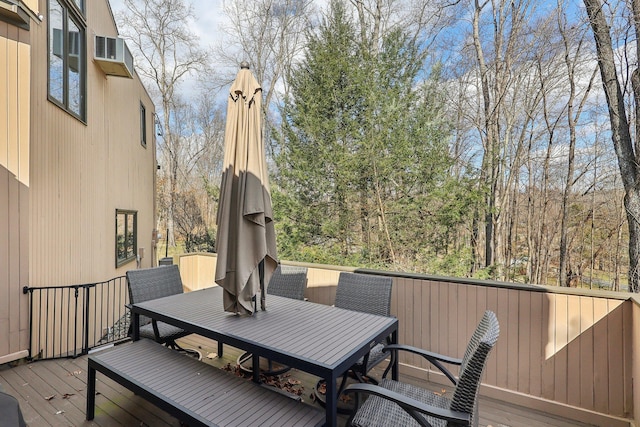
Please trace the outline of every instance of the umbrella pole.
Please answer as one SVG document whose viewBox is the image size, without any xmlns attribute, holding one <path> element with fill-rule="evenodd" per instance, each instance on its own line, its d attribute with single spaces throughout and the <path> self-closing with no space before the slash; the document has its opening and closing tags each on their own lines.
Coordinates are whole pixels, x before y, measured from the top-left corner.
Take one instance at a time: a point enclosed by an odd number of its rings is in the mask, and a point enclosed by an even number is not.
<svg viewBox="0 0 640 427">
<path fill-rule="evenodd" d="M 265 302 L 266 298 L 265 291 L 265 280 L 264 261 L 264 257 L 259 263 L 258 267 L 259 273 L 260 286 L 261 302 L 261 307 L 264 312 L 265 310 Z M 257 298 L 258 297 L 254 296 L 254 312 L 257 312 Z"/>
</svg>

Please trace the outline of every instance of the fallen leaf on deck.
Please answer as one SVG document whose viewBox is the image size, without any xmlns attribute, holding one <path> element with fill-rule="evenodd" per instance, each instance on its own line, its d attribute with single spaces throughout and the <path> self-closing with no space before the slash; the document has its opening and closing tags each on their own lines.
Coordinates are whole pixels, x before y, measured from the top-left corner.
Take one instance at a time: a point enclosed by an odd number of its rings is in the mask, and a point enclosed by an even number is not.
<svg viewBox="0 0 640 427">
<path fill-rule="evenodd" d="M 205 356 L 209 359 L 213 359 L 217 358 L 217 353 L 210 353 Z"/>
<path fill-rule="evenodd" d="M 322 382 L 318 387 L 318 392 L 323 395 L 326 394 L 326 383 Z"/>
<path fill-rule="evenodd" d="M 56 412 L 56 415 L 59 415 L 64 413 L 64 411 L 62 410 L 60 410 Z"/>
<path fill-rule="evenodd" d="M 351 397 L 345 394 L 341 394 L 339 398 L 340 401 L 346 403 L 350 402 L 352 399 Z"/>
<path fill-rule="evenodd" d="M 68 399 L 70 397 L 74 395 L 73 393 L 65 393 L 62 398 L 64 399 Z"/>
<path fill-rule="evenodd" d="M 55 396 L 55 393 L 54 395 L 46 396 L 44 399 L 48 401 L 52 400 Z"/>
</svg>

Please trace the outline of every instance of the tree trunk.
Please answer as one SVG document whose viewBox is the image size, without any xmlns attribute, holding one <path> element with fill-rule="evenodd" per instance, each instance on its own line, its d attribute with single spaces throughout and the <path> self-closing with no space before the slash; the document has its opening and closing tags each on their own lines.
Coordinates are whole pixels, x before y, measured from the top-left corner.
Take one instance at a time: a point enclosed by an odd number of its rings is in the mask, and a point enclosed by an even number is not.
<svg viewBox="0 0 640 427">
<path fill-rule="evenodd" d="M 638 271 L 638 265 L 640 254 L 640 190 L 638 186 L 639 169 L 638 162 L 632 141 L 622 93 L 615 66 L 613 49 L 609 26 L 604 15 L 600 0 L 584 0 L 585 5 L 594 34 L 601 77 L 609 111 L 612 138 L 625 191 L 624 203 L 627 215 L 629 231 L 629 291 L 634 292 L 640 292 L 640 275 Z M 632 80 L 636 110 L 640 99 L 640 88 L 637 68 L 633 73 Z M 633 10 L 636 23 L 640 15 L 640 0 L 633 0 Z M 640 117 L 636 117 L 636 128 L 640 123 Z M 636 39 L 640 32 L 636 26 Z"/>
<path fill-rule="evenodd" d="M 640 248 L 640 192 L 634 186 L 633 191 L 628 191 L 625 195 L 624 202 L 627 214 L 627 218 L 629 229 L 629 291 L 636 293 L 640 292 L 640 274 L 639 270 Z"/>
<path fill-rule="evenodd" d="M 493 263 L 494 220 L 495 198 L 495 188 L 494 181 L 495 171 L 494 167 L 495 163 L 494 156 L 495 139 L 497 136 L 493 131 L 492 118 L 493 114 L 491 104 L 488 76 L 488 71 L 480 39 L 480 26 L 479 22 L 482 9 L 486 3 L 481 4 L 476 0 L 473 21 L 473 38 L 480 76 L 483 100 L 484 124 L 484 130 L 486 133 L 486 140 L 484 143 L 484 155 L 482 165 L 481 180 L 484 184 L 485 198 L 485 267 L 490 267 Z"/>
</svg>

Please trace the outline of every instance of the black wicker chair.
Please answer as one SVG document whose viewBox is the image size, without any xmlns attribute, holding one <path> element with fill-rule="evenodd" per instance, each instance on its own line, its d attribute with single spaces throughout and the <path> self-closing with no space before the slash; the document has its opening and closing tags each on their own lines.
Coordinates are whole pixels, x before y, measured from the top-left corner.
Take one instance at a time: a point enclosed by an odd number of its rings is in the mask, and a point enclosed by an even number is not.
<svg viewBox="0 0 640 427">
<path fill-rule="evenodd" d="M 478 401 L 479 387 L 488 356 L 497 341 L 499 334 L 499 325 L 496 315 L 491 311 L 486 311 L 472 336 L 462 359 L 456 359 L 408 346 L 392 345 L 386 347 L 385 351 L 395 352 L 402 350 L 421 355 L 445 374 L 455 385 L 451 399 L 413 385 L 386 379 L 389 367 L 385 372 L 379 386 L 368 384 L 353 384 L 345 389 L 343 393 L 356 393 L 356 407 L 347 425 L 363 427 L 402 426 L 478 426 Z M 441 363 L 460 365 L 459 374 L 457 380 Z M 370 395 L 360 407 L 359 402 L 361 393 Z"/>
<path fill-rule="evenodd" d="M 267 289 L 267 300 L 269 294 L 294 299 L 303 300 L 307 285 L 307 268 L 303 267 L 284 265 L 278 265 L 269 282 Z M 245 352 L 238 357 L 237 362 L 238 367 L 245 373 L 253 373 L 252 362 L 253 353 Z M 291 369 L 287 366 L 282 366 L 274 367 L 274 365 L 269 359 L 267 369 L 261 369 L 260 373 L 267 376 L 280 375 Z"/>
<path fill-rule="evenodd" d="M 384 316 L 390 316 L 392 283 L 392 279 L 388 277 L 345 272 L 341 272 L 336 290 L 335 307 Z M 383 351 L 385 344 L 389 344 L 390 341 L 388 337 L 386 343 L 375 342 L 371 344 L 370 352 L 359 360 L 352 367 L 343 377 L 338 389 L 339 396 L 346 384 L 349 373 L 355 374 L 358 381 L 365 382 L 378 383 L 376 379 L 368 375 L 369 371 L 389 357 L 389 353 Z M 321 380 L 316 384 L 315 397 L 321 404 L 325 404 L 325 397 L 321 390 L 325 380 Z M 351 409 L 339 406 L 338 411 L 347 414 Z"/>
<path fill-rule="evenodd" d="M 130 301 L 133 304 L 168 296 L 183 293 L 183 286 L 179 270 L 177 265 L 171 265 L 151 268 L 132 270 L 126 271 Z M 200 359 L 202 355 L 196 350 L 183 348 L 177 344 L 176 340 L 191 333 L 172 325 L 144 316 L 140 316 L 140 337 L 152 339 L 173 349 L 185 352 Z"/>
<path fill-rule="evenodd" d="M 307 286 L 307 268 L 303 267 L 286 265 L 279 265 L 270 280 L 267 289 L 267 296 L 268 294 L 299 300 L 304 300 L 304 296 Z"/>
</svg>

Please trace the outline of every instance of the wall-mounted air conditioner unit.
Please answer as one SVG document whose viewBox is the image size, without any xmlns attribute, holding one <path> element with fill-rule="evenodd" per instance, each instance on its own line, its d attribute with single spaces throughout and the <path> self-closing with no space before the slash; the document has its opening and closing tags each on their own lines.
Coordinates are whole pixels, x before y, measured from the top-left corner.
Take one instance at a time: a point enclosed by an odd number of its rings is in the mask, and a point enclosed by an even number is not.
<svg viewBox="0 0 640 427">
<path fill-rule="evenodd" d="M 109 75 L 133 78 L 133 58 L 125 42 L 122 38 L 116 38 L 95 35 L 95 52 L 94 59 L 101 67 L 105 74 Z"/>
</svg>

